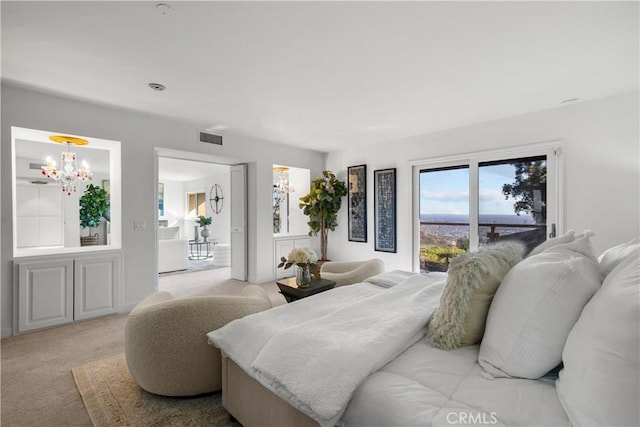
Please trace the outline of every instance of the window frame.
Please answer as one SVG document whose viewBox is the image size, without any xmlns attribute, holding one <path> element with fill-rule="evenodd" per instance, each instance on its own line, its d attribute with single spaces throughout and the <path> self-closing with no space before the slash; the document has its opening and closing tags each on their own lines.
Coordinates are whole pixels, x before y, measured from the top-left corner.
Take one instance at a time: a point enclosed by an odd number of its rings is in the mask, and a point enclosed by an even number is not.
<svg viewBox="0 0 640 427">
<path fill-rule="evenodd" d="M 463 166 L 469 166 L 469 251 L 476 251 L 479 246 L 478 221 L 479 207 L 479 193 L 478 170 L 481 163 L 537 156 L 547 156 L 547 233 L 548 239 L 553 230 L 557 236 L 564 232 L 563 179 L 563 140 L 558 140 L 516 146 L 504 149 L 498 149 L 465 153 L 454 155 L 414 160 L 409 163 L 412 168 L 412 265 L 413 271 L 420 271 L 420 171 L 426 169 L 449 168 Z"/>
</svg>

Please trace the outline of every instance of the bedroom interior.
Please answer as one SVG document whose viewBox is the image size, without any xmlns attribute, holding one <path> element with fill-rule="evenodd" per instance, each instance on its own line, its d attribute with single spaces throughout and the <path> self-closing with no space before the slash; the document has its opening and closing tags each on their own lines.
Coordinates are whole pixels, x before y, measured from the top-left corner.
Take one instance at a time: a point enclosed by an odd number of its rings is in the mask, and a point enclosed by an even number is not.
<svg viewBox="0 0 640 427">
<path fill-rule="evenodd" d="M 153 396 L 143 402 L 128 400 L 139 389 L 127 370 L 125 330 L 131 311 L 166 288 L 182 299 L 207 294 L 238 297 L 247 285 L 258 284 L 274 306 L 210 332 L 198 345 L 221 360 L 221 384 L 183 412 L 190 422 L 218 425 L 254 425 L 610 425 L 638 425 L 639 374 L 638 243 L 640 233 L 639 2 L 518 2 L 73 2 L 2 2 L 2 109 L 0 162 L 2 387 L 1 420 L 3 425 L 115 425 L 114 418 L 135 416 L 125 408 L 143 405 L 137 423 L 151 422 L 153 415 L 175 417 L 176 398 Z M 24 247 L 22 237 L 36 238 L 26 220 L 47 224 L 45 216 L 24 215 L 47 200 L 44 188 L 58 188 L 55 183 L 33 184 L 17 170 L 46 160 L 39 154 L 19 155 L 29 150 L 26 135 L 71 135 L 89 140 L 89 148 L 111 143 L 107 170 L 91 159 L 94 184 L 110 183 L 112 212 L 104 245 L 79 248 L 79 244 Z M 289 304 L 279 292 L 277 261 L 295 248 L 308 247 L 320 254 L 320 238 L 310 235 L 297 201 L 325 170 L 352 184 L 352 174 L 364 184 L 343 198 L 336 229 L 329 236 L 329 258 L 337 264 L 379 260 L 385 271 Z M 486 187 L 489 168 L 543 159 L 545 194 L 535 193 L 521 217 L 532 217 L 531 223 L 508 225 L 515 230 L 544 231 L 547 241 L 523 249 L 507 239 L 498 247 L 487 242 L 504 238 L 506 228 L 487 215 L 517 200 L 502 187 Z M 229 266 L 180 275 L 190 256 L 212 260 L 212 247 L 190 248 L 197 216 L 212 217 L 211 238 L 228 247 Z M 464 230 L 466 240 L 451 232 L 437 242 L 466 254 L 426 262 L 423 227 L 448 227 L 428 214 L 461 215 L 454 228 Z M 466 187 L 428 188 L 425 176 L 434 171 L 465 171 Z M 216 172 L 189 179 L 163 177 L 163 172 L 176 172 L 174 159 L 213 166 Z M 336 352 L 319 352 L 339 345 L 349 373 L 337 368 Z M 74 243 L 80 230 L 73 217 L 63 240 Z M 121 399 L 123 412 L 103 411 L 107 399 Z M 49 31 L 52 22 L 71 18 L 76 26 Z M 16 188 L 37 187 L 38 205 Z M 102 394 L 111 380 L 123 386 L 121 394 Z M 216 184 L 225 196 L 220 212 L 215 213 Z M 239 258 L 247 280 L 233 280 Z M 437 212 L 424 207 L 445 200 L 451 204 Z M 624 359 L 613 363 L 605 349 L 614 348 Z M 350 332 L 348 325 L 394 339 Z M 200 142 L 200 132 L 216 135 L 216 143 Z M 47 154 L 59 155 L 60 145 L 47 142 Z M 162 82 L 165 91 L 150 90 L 148 82 Z M 432 271 L 441 260 L 449 272 Z M 197 211 L 187 213 L 191 194 Z M 81 194 L 59 199 L 68 205 Z M 65 62 L 73 67 L 41 66 Z"/>
</svg>

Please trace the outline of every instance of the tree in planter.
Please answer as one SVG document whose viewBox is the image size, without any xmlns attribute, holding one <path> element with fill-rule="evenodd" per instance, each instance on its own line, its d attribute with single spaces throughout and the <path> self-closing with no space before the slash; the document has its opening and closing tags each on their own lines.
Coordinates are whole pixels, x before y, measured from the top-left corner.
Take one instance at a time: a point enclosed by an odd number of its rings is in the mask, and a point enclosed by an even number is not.
<svg viewBox="0 0 640 427">
<path fill-rule="evenodd" d="M 330 171 L 323 171 L 323 176 L 315 179 L 311 184 L 310 193 L 300 198 L 301 203 L 299 205 L 305 215 L 309 216 L 310 221 L 308 223 L 310 230 L 309 235 L 316 235 L 320 234 L 321 252 L 321 260 L 327 260 L 328 230 L 334 231 L 337 225 L 337 214 L 341 206 L 342 197 L 346 196 L 347 191 L 345 182 L 340 180 Z"/>
<path fill-rule="evenodd" d="M 103 216 L 109 206 L 109 196 L 106 190 L 93 184 L 89 184 L 81 197 L 79 201 L 80 208 L 79 212 L 80 224 L 81 228 L 89 228 L 89 237 L 94 237 L 93 228 L 98 227 Z"/>
</svg>

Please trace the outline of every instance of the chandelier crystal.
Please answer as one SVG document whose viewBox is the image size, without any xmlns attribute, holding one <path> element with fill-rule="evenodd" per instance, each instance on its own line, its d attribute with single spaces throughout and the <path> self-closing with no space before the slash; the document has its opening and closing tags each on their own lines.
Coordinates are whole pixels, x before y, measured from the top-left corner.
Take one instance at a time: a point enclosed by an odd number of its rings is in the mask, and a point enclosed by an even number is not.
<svg viewBox="0 0 640 427">
<path fill-rule="evenodd" d="M 58 135 L 49 136 L 54 143 L 67 143 L 67 149 L 61 153 L 62 170 L 56 168 L 56 162 L 51 159 L 51 157 L 46 157 L 47 164 L 41 167 L 43 176 L 60 183 L 62 191 L 68 195 L 70 195 L 77 190 L 76 181 L 90 181 L 94 177 L 87 162 L 82 160 L 80 169 L 78 166 L 76 153 L 71 150 L 71 145 L 79 146 L 88 144 L 88 140 L 70 136 Z"/>
<path fill-rule="evenodd" d="M 294 186 L 290 184 L 288 179 L 288 175 L 289 167 L 277 167 L 273 167 L 273 171 L 278 173 L 278 178 L 276 184 L 274 184 L 274 187 L 279 196 L 280 200 L 284 200 L 288 194 L 295 192 Z"/>
</svg>

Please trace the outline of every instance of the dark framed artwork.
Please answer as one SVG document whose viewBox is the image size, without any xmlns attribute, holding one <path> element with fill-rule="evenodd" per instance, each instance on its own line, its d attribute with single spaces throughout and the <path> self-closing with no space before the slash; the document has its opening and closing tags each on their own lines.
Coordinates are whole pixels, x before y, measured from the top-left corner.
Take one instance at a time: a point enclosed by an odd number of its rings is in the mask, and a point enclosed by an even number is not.
<svg viewBox="0 0 640 427">
<path fill-rule="evenodd" d="M 391 169 L 374 170 L 374 211 L 375 233 L 375 250 L 385 252 L 396 252 L 396 168 L 389 168 Z"/>
<path fill-rule="evenodd" d="M 366 186 L 366 165 L 352 166 L 348 168 L 348 191 L 347 195 L 348 209 L 348 240 L 356 242 L 367 242 L 367 209 Z"/>
</svg>

